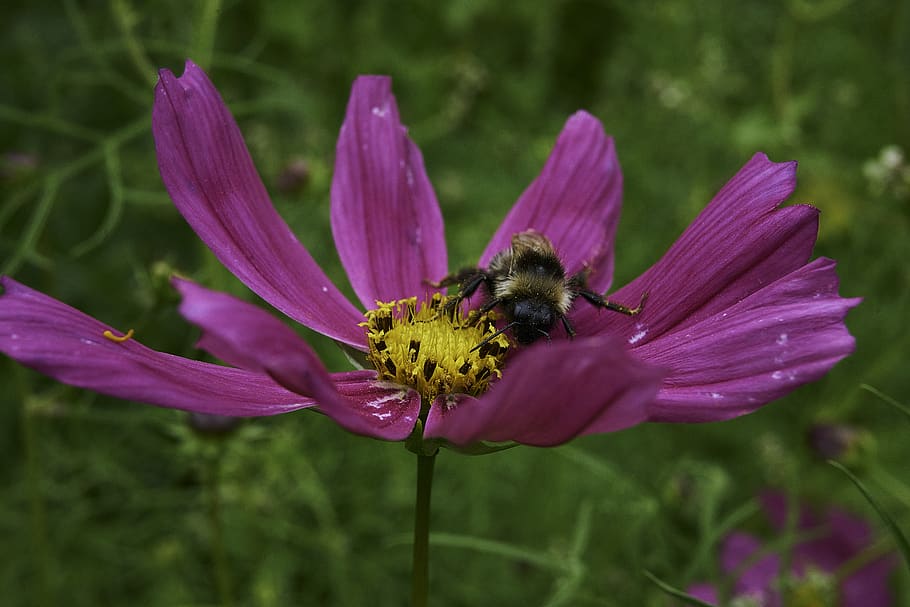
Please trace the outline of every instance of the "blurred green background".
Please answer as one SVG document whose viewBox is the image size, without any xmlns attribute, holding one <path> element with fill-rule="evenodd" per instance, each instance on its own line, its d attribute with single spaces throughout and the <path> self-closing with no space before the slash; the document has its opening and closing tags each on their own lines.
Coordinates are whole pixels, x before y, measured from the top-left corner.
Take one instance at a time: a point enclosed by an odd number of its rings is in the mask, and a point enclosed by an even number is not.
<svg viewBox="0 0 910 607">
<path fill-rule="evenodd" d="M 149 126 L 157 67 L 180 71 L 186 56 L 205 67 L 236 116 L 277 208 L 324 268 L 350 293 L 329 235 L 328 196 L 337 134 L 352 79 L 359 73 L 391 73 L 403 120 L 422 149 L 445 216 L 451 267 L 474 263 L 504 214 L 541 167 L 566 116 L 581 107 L 596 114 L 615 138 L 625 177 L 624 213 L 617 237 L 617 284 L 623 284 L 653 263 L 731 175 L 757 150 L 777 160 L 799 159 L 799 187 L 791 201 L 815 203 L 822 211 L 817 254 L 838 258 L 842 294 L 866 299 L 847 319 L 858 349 L 824 380 L 742 419 L 698 426 L 648 425 L 554 449 L 521 448 L 474 459 L 443 451 L 437 463 L 432 520 L 431 585 L 434 605 L 671 605 L 671 600 L 642 574 L 646 569 L 677 587 L 716 578 L 716 543 L 732 527 L 762 528 L 753 497 L 765 486 L 781 487 L 822 506 L 838 504 L 870 517 L 888 548 L 892 541 L 852 485 L 808 447 L 807 432 L 819 422 L 848 424 L 859 441 L 841 456 L 906 530 L 910 527 L 910 424 L 869 387 L 907 403 L 910 169 L 903 155 L 910 147 L 910 0 L 786 0 L 739 2 L 614 2 L 591 0 L 536 2 L 200 1 L 6 1 L 0 9 L 0 192 L 0 260 L 3 272 L 136 335 L 151 347 L 194 357 L 195 331 L 178 317 L 167 277 L 175 269 L 209 286 L 254 299 L 204 248 L 171 205 L 158 176 Z M 405 605 L 408 597 L 415 460 L 403 447 L 350 436 L 322 417 L 304 412 L 249 422 L 221 440 L 194 433 L 184 413 L 117 401 L 56 384 L 5 359 L 0 360 L 0 587 L 9 606 Z M 306 332 L 334 370 L 346 363 L 328 340 Z M 905 569 L 892 579 L 898 604 L 910 604 L 910 583 Z"/>
</svg>

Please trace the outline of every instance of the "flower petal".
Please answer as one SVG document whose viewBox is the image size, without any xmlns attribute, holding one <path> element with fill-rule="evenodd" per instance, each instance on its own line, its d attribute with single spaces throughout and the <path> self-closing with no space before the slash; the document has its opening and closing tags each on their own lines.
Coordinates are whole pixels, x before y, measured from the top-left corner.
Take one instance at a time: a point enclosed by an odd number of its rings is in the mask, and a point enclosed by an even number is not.
<svg viewBox="0 0 910 607">
<path fill-rule="evenodd" d="M 854 572 L 841 582 L 840 587 L 842 607 L 888 607 L 894 604 L 889 585 L 889 577 L 899 564 L 899 560 L 895 555 L 891 554 L 875 560 Z"/>
<path fill-rule="evenodd" d="M 356 293 L 365 307 L 372 308 L 377 300 L 388 301 L 433 292 L 424 281 L 439 279 L 447 273 L 447 258 L 441 213 L 418 148 L 409 138 L 401 122 L 389 77 L 361 76 L 355 80 L 337 145 L 336 163 L 331 192 L 332 231 L 338 252 Z"/>
<path fill-rule="evenodd" d="M 360 370 L 335 374 L 337 388 L 346 401 L 344 411 L 339 407 L 332 411 L 326 411 L 320 402 L 319 408 L 341 425 L 351 432 L 384 440 L 393 441 L 403 440 L 410 435 L 416 423 L 420 412 L 421 400 L 418 392 L 397 384 L 376 381 L 376 372 L 367 370 Z M 339 379 L 345 379 L 349 383 L 342 383 Z"/>
<path fill-rule="evenodd" d="M 833 260 L 820 258 L 746 298 L 725 311 L 703 319 L 699 323 L 665 335 L 633 350 L 642 360 L 671 369 L 652 410 L 650 421 L 677 422 L 719 421 L 748 413 L 806 383 L 817 380 L 854 349 L 854 340 L 845 327 L 843 320 L 848 310 L 859 303 L 860 299 L 845 299 L 837 295 L 838 282 Z"/>
<path fill-rule="evenodd" d="M 687 590 L 687 594 L 712 605 L 717 605 L 719 601 L 717 589 L 713 585 L 706 583 L 700 583 L 690 586 Z"/>
<path fill-rule="evenodd" d="M 543 344 L 523 350 L 509 363 L 502 377 L 479 399 L 465 397 L 455 404 L 441 397 L 431 406 L 424 433 L 427 438 L 443 438 L 460 445 L 482 440 L 499 442 L 511 441 L 538 446 L 551 446 L 564 443 L 580 435 L 619 430 L 645 421 L 647 412 L 664 374 L 663 370 L 649 366 L 630 356 L 620 343 L 606 337 Z"/>
<path fill-rule="evenodd" d="M 5 291 L 0 298 L 0 350 L 19 362 L 65 383 L 120 398 L 190 411 L 233 416 L 264 416 L 288 412 L 313 405 L 313 401 L 288 391 L 263 374 L 196 361 L 152 350 L 129 338 L 119 343 L 105 337 L 104 333 L 112 328 L 50 297 L 29 288 L 4 276 L 1 280 Z"/>
<path fill-rule="evenodd" d="M 670 330 L 677 330 L 697 323 L 723 310 L 766 285 L 802 266 L 808 261 L 817 235 L 817 209 L 806 205 L 778 207 L 792 192 L 795 186 L 796 162 L 773 163 L 762 153 L 754 156 L 722 189 L 662 258 L 641 276 L 611 295 L 610 299 L 634 306 L 644 292 L 649 294 L 645 309 L 633 322 L 628 317 L 578 305 L 572 318 L 579 334 L 609 332 L 635 339 L 636 345 L 642 345 Z"/>
<path fill-rule="evenodd" d="M 822 518 L 805 505 L 800 505 L 796 526 L 798 530 L 818 536 L 798 544 L 793 551 L 793 569 L 801 574 L 810 567 L 833 573 L 873 544 L 872 529 L 866 521 L 841 509 L 833 508 L 827 511 Z M 788 514 L 787 496 L 781 492 L 768 490 L 762 493 L 761 500 L 764 511 L 774 528 L 782 532 L 786 529 Z"/>
<path fill-rule="evenodd" d="M 762 605 L 778 605 L 779 598 L 774 590 L 776 578 L 779 572 L 780 563 L 778 555 L 770 554 L 751 563 L 752 556 L 761 549 L 760 541 L 749 534 L 741 532 L 734 532 L 725 538 L 721 551 L 721 568 L 725 573 L 738 573 L 743 565 L 749 565 L 741 574 L 735 585 L 734 596 L 754 596 L 764 598 Z"/>
<path fill-rule="evenodd" d="M 363 316 L 331 282 L 274 209 L 254 166 L 237 125 L 215 88 L 201 69 L 188 60 L 183 75 L 178 79 L 168 70 L 161 70 L 153 110 L 153 129 L 160 172 L 168 193 L 185 219 L 223 264 L 251 289 L 279 310 L 307 326 L 328 336 L 361 349 L 366 347 L 362 332 L 357 325 Z"/>
<path fill-rule="evenodd" d="M 599 121 L 586 112 L 579 111 L 568 119 L 541 173 L 522 194 L 488 245 L 480 261 L 480 266 L 487 266 L 493 255 L 509 247 L 512 235 L 532 228 L 546 235 L 553 243 L 569 273 L 575 273 L 587 265 L 592 270 L 588 283 L 595 291 L 605 291 L 611 283 L 614 263 L 614 239 L 621 209 L 622 175 L 612 138 L 608 137 Z"/>
<path fill-rule="evenodd" d="M 652 411 L 650 421 L 679 422 L 719 421 L 748 413 L 806 383 L 817 380 L 854 349 L 854 340 L 843 323 L 847 311 L 859 303 L 860 299 L 846 299 L 838 296 L 834 260 L 820 258 L 753 294 L 725 311 L 703 319 L 697 324 L 672 332 L 633 350 L 642 360 L 671 369 Z"/>
<path fill-rule="evenodd" d="M 289 390 L 315 398 L 321 411 L 350 431 L 387 440 L 402 440 L 410 434 L 419 413 L 420 400 L 417 394 L 400 386 L 375 382 L 375 372 L 365 371 L 330 375 L 310 346 L 289 327 L 263 309 L 224 293 L 213 291 L 185 279 L 175 278 L 171 281 L 183 297 L 180 309 L 181 315 L 204 330 L 199 345 L 224 360 L 251 370 L 267 374 Z"/>
<path fill-rule="evenodd" d="M 865 551 L 872 547 L 874 540 L 873 531 L 867 521 L 839 508 L 831 508 L 825 514 L 823 519 L 801 504 L 796 529 L 809 535 L 822 535 L 801 543 L 794 548 L 792 556 L 792 569 L 801 576 L 811 569 L 817 569 L 836 574 L 847 564 L 853 562 Z M 899 562 L 894 553 L 882 556 L 847 575 L 840 583 L 840 600 L 843 607 L 886 607 L 892 604 L 888 578 Z M 761 496 L 762 506 L 773 527 L 780 531 L 785 531 L 788 515 L 787 496 L 778 491 L 764 491 Z"/>
</svg>

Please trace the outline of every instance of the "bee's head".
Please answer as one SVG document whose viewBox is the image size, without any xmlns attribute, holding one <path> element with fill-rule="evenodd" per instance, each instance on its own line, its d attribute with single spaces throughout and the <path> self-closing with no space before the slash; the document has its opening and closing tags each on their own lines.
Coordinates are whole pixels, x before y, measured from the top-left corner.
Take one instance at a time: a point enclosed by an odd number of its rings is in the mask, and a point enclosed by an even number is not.
<svg viewBox="0 0 910 607">
<path fill-rule="evenodd" d="M 515 301 L 511 309 L 512 331 L 514 336 L 519 343 L 525 345 L 532 343 L 543 336 L 549 337 L 549 332 L 556 319 L 553 307 L 544 302 L 533 299 L 521 299 Z"/>
</svg>

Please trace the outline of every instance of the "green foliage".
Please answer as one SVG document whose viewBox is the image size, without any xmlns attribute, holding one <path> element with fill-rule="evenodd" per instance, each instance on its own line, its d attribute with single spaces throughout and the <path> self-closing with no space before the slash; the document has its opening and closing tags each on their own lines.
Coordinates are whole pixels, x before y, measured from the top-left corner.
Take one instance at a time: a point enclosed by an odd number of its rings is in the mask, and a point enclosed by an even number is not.
<svg viewBox="0 0 910 607">
<path fill-rule="evenodd" d="M 282 215 L 338 285 L 346 284 L 328 230 L 328 199 L 335 140 L 352 78 L 359 73 L 391 73 L 404 120 L 422 149 L 445 216 L 452 266 L 474 262 L 504 213 L 540 168 L 564 119 L 581 106 L 593 111 L 615 137 L 625 177 L 625 207 L 617 241 L 617 285 L 648 267 L 754 151 L 766 151 L 773 160 L 800 159 L 800 184 L 792 202 L 811 202 L 823 210 L 817 254 L 838 258 L 842 294 L 866 298 L 848 319 L 858 350 L 824 380 L 746 418 L 702 426 L 645 426 L 551 450 L 520 448 L 474 459 L 443 452 L 437 463 L 432 515 L 431 604 L 660 606 L 674 603 L 643 571 L 675 588 L 718 577 L 715 547 L 729 529 L 760 524 L 751 496 L 767 485 L 782 486 L 823 504 L 843 503 L 876 519 L 852 485 L 806 448 L 805 433 L 814 421 L 847 423 L 868 431 L 878 446 L 849 464 L 900 528 L 910 528 L 909 430 L 900 411 L 881 403 L 879 392 L 907 402 L 910 204 L 901 166 L 863 171 L 889 145 L 910 152 L 910 2 L 827 0 L 715 3 L 566 0 L 549 3 L 370 1 L 158 2 L 68 0 L 5 4 L 0 11 L 0 155 L 0 266 L 2 270 L 117 327 L 133 327 L 144 344 L 193 357 L 194 330 L 179 319 L 166 277 L 175 269 L 212 287 L 252 297 L 204 248 L 170 203 L 158 176 L 149 126 L 156 67 L 180 70 L 187 55 L 207 69 L 241 124 L 256 163 Z M 304 413 L 251 421 L 221 440 L 192 433 L 182 413 L 115 401 L 61 386 L 3 359 L 0 416 L 0 534 L 5 548 L 0 580 L 6 606 L 403 605 L 408 594 L 415 460 L 402 446 L 347 435 L 321 416 Z M 345 358 L 328 340 L 302 330 L 334 369 L 345 369 Z M 298 157 L 307 164 L 306 182 L 279 189 L 283 171 Z M 904 571 L 894 578 L 899 604 L 910 604 L 910 583 Z"/>
</svg>

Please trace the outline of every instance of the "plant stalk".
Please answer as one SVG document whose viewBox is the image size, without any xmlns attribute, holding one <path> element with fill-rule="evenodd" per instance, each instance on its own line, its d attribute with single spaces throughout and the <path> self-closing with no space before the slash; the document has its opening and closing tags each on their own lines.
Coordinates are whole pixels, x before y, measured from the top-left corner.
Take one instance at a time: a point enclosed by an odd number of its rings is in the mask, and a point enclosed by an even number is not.
<svg viewBox="0 0 910 607">
<path fill-rule="evenodd" d="M 429 525 L 432 482 L 436 454 L 431 455 L 418 455 L 417 484 L 414 530 L 412 572 L 412 607 L 426 607 L 428 603 L 429 587 Z"/>
</svg>

